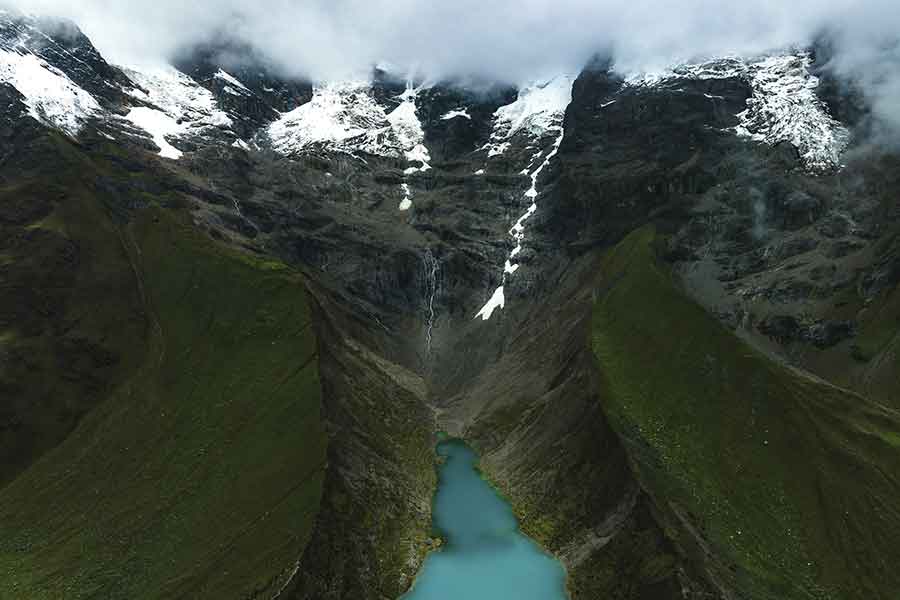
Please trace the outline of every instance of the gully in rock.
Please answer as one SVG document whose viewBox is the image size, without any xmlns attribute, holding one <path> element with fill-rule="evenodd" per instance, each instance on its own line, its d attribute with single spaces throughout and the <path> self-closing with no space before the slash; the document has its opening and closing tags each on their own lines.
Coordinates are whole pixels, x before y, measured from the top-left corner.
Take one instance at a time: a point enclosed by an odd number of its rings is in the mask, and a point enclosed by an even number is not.
<svg viewBox="0 0 900 600">
<path fill-rule="evenodd" d="M 424 132 L 416 110 L 416 98 L 421 88 L 416 88 L 411 80 L 407 82 L 406 90 L 398 98 L 401 102 L 392 112 L 387 115 L 387 120 L 395 131 L 404 157 L 412 165 L 403 170 L 404 180 L 401 186 L 404 196 L 397 208 L 402 211 L 408 211 L 412 206 L 412 196 L 410 187 L 407 180 L 410 175 L 417 173 L 423 173 L 430 169 L 430 154 L 424 143 Z"/>
<path fill-rule="evenodd" d="M 564 136 L 564 132 L 561 125 L 552 127 L 558 134 L 550 151 L 538 167 L 529 172 L 534 160 L 537 160 L 543 152 L 535 153 L 530 164 L 523 172 L 529 175 L 531 182 L 530 188 L 525 192 L 524 196 L 530 203 L 525 213 L 521 215 L 509 231 L 509 235 L 514 239 L 515 245 L 505 263 L 500 285 L 495 291 L 491 298 L 473 318 L 481 317 L 485 321 L 490 319 L 495 309 L 505 307 L 504 287 L 509 277 L 521 267 L 517 262 L 513 262 L 523 249 L 525 222 L 536 212 L 538 207 L 536 201 L 538 195 L 537 184 L 540 175 L 558 152 Z"/>
<path fill-rule="evenodd" d="M 515 244 L 504 265 L 500 283 L 484 306 L 476 314 L 474 319 L 489 320 L 496 309 L 505 307 L 505 285 L 510 277 L 518 270 L 519 264 L 514 261 L 523 249 L 525 222 L 538 210 L 536 199 L 538 195 L 537 185 L 540 175 L 558 153 L 564 135 L 563 120 L 566 108 L 571 100 L 572 77 L 561 75 L 541 84 L 535 84 L 523 87 L 516 101 L 495 111 L 494 131 L 490 142 L 481 149 L 488 149 L 488 158 L 504 154 L 510 146 L 510 140 L 516 139 L 523 134 L 535 144 L 549 133 L 555 134 L 554 140 L 543 161 L 534 169 L 534 163 L 544 155 L 545 150 L 541 149 L 532 155 L 527 165 L 519 173 L 530 177 L 531 185 L 523 195 L 529 206 L 510 229 L 509 233 Z"/>
</svg>

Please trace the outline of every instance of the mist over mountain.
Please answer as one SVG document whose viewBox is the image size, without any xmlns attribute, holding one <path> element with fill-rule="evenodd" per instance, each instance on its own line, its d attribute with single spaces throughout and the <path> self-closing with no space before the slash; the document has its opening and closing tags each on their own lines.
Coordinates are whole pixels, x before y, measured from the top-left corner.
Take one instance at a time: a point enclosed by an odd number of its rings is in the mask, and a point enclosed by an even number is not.
<svg viewBox="0 0 900 600">
<path fill-rule="evenodd" d="M 825 31 L 835 39 L 835 54 L 830 68 L 857 81 L 873 99 L 873 112 L 885 125 L 900 126 L 896 92 L 900 85 L 897 43 L 900 15 L 890 0 L 795 1 L 690 0 L 675 3 L 658 0 L 627 2 L 576 0 L 505 0 L 487 3 L 474 0 L 435 3 L 412 0 L 324 0 L 257 2 L 234 0 L 107 2 L 96 0 L 75 3 L 56 0 L 13 0 L 12 5 L 22 10 L 71 18 L 80 24 L 105 55 L 115 62 L 144 62 L 169 59 L 188 48 L 223 37 L 250 45 L 284 74 L 322 80 L 366 76 L 374 63 L 389 63 L 398 70 L 434 78 L 470 77 L 513 84 L 562 72 L 576 72 L 595 52 L 612 50 L 620 71 L 659 70 L 680 61 L 733 54 L 747 55 L 790 46 L 805 46 Z"/>
</svg>

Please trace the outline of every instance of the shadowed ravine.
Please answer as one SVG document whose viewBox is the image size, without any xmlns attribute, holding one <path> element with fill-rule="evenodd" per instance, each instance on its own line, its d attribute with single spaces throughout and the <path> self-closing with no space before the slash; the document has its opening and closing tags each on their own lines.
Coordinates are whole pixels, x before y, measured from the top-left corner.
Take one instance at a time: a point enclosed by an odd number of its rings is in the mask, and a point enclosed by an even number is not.
<svg viewBox="0 0 900 600">
<path fill-rule="evenodd" d="M 477 456 L 464 442 L 454 440 L 440 443 L 437 450 L 442 459 L 433 515 L 433 525 L 446 541 L 445 546 L 428 557 L 411 591 L 403 596 L 403 600 L 449 600 L 463 598 L 474 600 L 565 600 L 564 588 L 565 573 L 559 563 L 540 549 L 535 543 L 520 532 L 517 521 L 508 503 L 497 494 L 476 470 Z"/>
</svg>

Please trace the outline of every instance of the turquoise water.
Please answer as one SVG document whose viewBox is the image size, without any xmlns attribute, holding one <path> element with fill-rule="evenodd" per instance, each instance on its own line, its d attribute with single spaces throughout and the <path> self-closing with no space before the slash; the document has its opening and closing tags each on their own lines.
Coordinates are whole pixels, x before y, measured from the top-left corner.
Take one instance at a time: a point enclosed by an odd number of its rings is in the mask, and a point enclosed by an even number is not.
<svg viewBox="0 0 900 600">
<path fill-rule="evenodd" d="M 438 445 L 438 454 L 446 459 L 439 469 L 439 478 L 433 513 L 434 526 L 442 535 L 446 543 L 441 549 L 429 555 L 412 589 L 402 600 L 566 600 L 564 572 L 560 564 L 519 531 L 516 519 L 508 503 L 485 482 L 476 470 L 477 455 L 461 441 L 446 441 Z"/>
</svg>

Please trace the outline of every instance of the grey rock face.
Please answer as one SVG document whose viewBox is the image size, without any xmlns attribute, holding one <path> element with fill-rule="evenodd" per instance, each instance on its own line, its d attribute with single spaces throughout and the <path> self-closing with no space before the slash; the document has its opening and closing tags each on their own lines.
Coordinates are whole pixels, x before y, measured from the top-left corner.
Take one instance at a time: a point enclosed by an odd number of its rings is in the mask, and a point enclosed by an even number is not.
<svg viewBox="0 0 900 600">
<path fill-rule="evenodd" d="M 312 84 L 308 81 L 280 76 L 270 64 L 249 46 L 224 39 L 219 42 L 182 50 L 174 63 L 175 67 L 198 82 L 215 96 L 217 102 L 224 110 L 238 119 L 236 129 L 241 138 L 249 138 L 262 127 L 278 118 L 279 113 L 288 112 L 309 101 L 312 96 Z"/>
<path fill-rule="evenodd" d="M 90 41 L 75 24 L 68 20 L 45 18 L 37 19 L 0 9 L 0 49 L 22 53 L 32 53 L 66 74 L 76 84 L 90 93 L 107 108 L 114 109 L 124 101 L 125 96 L 122 88 L 133 85 L 121 70 L 107 63 Z"/>
</svg>

